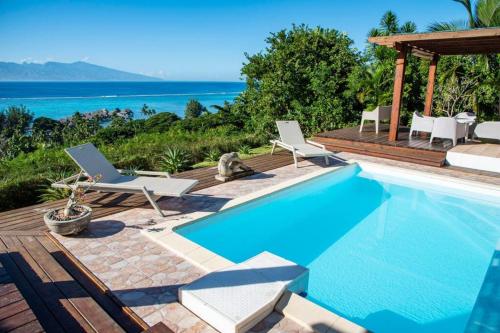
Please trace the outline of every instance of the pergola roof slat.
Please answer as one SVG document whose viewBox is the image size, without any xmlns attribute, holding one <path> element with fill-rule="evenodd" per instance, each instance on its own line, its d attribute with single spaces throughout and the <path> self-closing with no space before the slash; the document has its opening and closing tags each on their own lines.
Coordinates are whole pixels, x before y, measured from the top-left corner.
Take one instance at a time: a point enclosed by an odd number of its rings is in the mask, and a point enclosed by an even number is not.
<svg viewBox="0 0 500 333">
<path fill-rule="evenodd" d="M 388 36 L 370 37 L 369 42 L 388 47 L 395 48 L 397 44 L 405 45 L 409 47 L 420 51 L 411 52 L 417 56 L 427 58 L 430 54 L 449 55 L 472 54 L 479 54 L 500 53 L 500 28 L 485 28 L 483 29 L 478 29 L 459 31 L 410 34 L 400 34 Z"/>
</svg>

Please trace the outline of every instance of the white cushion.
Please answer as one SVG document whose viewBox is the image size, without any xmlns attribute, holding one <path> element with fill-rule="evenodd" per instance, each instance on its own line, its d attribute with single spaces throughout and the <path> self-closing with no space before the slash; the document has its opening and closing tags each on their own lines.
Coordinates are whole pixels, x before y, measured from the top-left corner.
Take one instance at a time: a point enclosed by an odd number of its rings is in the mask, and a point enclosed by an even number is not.
<svg viewBox="0 0 500 333">
<path fill-rule="evenodd" d="M 292 145 L 297 149 L 296 151 L 297 155 L 304 157 L 326 156 L 333 155 L 334 155 L 334 153 L 315 146 L 310 144 L 305 143 L 307 144 L 296 144 Z"/>
<path fill-rule="evenodd" d="M 165 178 L 141 176 L 121 176 L 118 178 L 109 182 L 110 184 L 123 186 L 124 187 L 145 187 L 148 192 L 153 195 L 164 196 L 171 196 L 180 197 L 186 193 L 199 182 L 197 180 L 173 178 Z M 98 185 L 106 186 L 101 181 Z"/>
</svg>

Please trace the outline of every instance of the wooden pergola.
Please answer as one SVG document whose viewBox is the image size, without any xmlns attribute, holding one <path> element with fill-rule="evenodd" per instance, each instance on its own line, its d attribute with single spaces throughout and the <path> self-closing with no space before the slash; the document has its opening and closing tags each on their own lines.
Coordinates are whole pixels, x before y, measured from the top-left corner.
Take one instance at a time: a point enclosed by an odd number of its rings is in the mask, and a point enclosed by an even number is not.
<svg viewBox="0 0 500 333">
<path fill-rule="evenodd" d="M 500 53 L 500 28 L 486 28 L 463 31 L 441 32 L 410 34 L 401 34 L 389 36 L 374 37 L 370 37 L 368 41 L 375 44 L 392 48 L 398 51 L 396 63 L 392 108 L 389 136 L 389 141 L 396 141 L 398 137 L 401 104 L 404 85 L 404 80 L 407 57 L 408 54 L 412 54 L 418 57 L 430 60 L 430 64 L 425 102 L 424 115 L 431 115 L 432 103 L 438 61 L 440 56 L 453 55 L 490 54 Z"/>
</svg>

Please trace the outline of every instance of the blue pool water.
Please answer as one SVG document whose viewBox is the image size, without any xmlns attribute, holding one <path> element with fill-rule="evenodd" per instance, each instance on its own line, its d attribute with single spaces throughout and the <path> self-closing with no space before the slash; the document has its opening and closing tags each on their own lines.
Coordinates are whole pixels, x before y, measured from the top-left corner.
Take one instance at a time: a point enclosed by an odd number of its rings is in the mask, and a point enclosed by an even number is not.
<svg viewBox="0 0 500 333">
<path fill-rule="evenodd" d="M 481 286 L 497 241 L 500 237 L 500 203 L 495 198 L 480 201 L 464 196 L 457 196 L 444 189 L 435 189 L 423 184 L 407 184 L 396 179 L 387 179 L 364 171 L 357 166 L 351 166 L 213 215 L 176 230 L 181 235 L 235 262 L 240 262 L 263 251 L 269 251 L 310 268 L 308 299 L 375 332 L 463 332 Z"/>
<path fill-rule="evenodd" d="M 144 103 L 160 112 L 173 112 L 183 117 L 186 103 L 191 99 L 197 99 L 210 110 L 214 110 L 210 105 L 223 105 L 224 101 L 232 102 L 239 93 L 245 89 L 245 82 L 183 82 L 160 81 L 158 82 L 0 82 L 0 111 L 12 105 L 24 105 L 38 117 L 43 116 L 55 119 L 59 119 L 72 115 L 77 111 L 82 112 L 91 112 L 103 109 L 128 108 L 135 112 L 135 118 L 141 118 L 140 110 Z"/>
</svg>

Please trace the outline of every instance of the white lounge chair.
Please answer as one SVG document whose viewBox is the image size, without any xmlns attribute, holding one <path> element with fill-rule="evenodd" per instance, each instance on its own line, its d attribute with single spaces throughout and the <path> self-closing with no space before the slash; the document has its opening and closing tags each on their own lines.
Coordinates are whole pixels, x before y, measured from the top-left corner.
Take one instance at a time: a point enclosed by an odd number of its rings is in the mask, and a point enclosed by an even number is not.
<svg viewBox="0 0 500 333">
<path fill-rule="evenodd" d="M 187 308 L 214 328 L 223 333 L 239 333 L 248 331 L 272 312 L 276 304 L 287 288 L 298 293 L 305 291 L 307 287 L 308 275 L 308 269 L 268 252 L 263 252 L 258 255 L 243 262 L 225 269 L 213 272 L 179 289 L 179 301 Z"/>
<path fill-rule="evenodd" d="M 383 121 L 390 120 L 391 116 L 392 108 L 392 106 L 378 106 L 378 107 L 371 111 L 364 111 L 362 112 L 362 116 L 360 128 L 360 132 L 362 132 L 363 128 L 364 122 L 368 120 L 376 122 L 375 123 L 376 133 L 380 132 L 379 131 L 379 125 L 381 121 Z"/>
<path fill-rule="evenodd" d="M 475 128 L 473 136 L 476 138 L 491 139 L 496 140 L 500 140 L 500 122 L 482 122 L 484 123 L 479 123 Z"/>
<path fill-rule="evenodd" d="M 432 143 L 433 139 L 437 137 L 437 138 L 450 139 L 453 141 L 453 145 L 456 146 L 457 140 L 462 138 L 466 138 L 467 134 L 467 124 L 458 122 L 455 118 L 445 117 L 439 117 L 434 120 L 434 122 L 430 140 L 430 143 Z"/>
<path fill-rule="evenodd" d="M 77 181 L 75 186 L 89 186 L 89 181 L 78 181 L 82 175 L 93 177 L 99 176 L 98 180 L 95 184 L 91 185 L 91 189 L 106 192 L 139 193 L 143 193 L 154 208 L 161 216 L 165 216 L 151 196 L 167 196 L 180 197 L 184 195 L 198 183 L 198 180 L 170 178 L 170 175 L 166 172 L 140 171 L 121 170 L 115 169 L 113 165 L 101 154 L 93 144 L 88 143 L 65 149 L 66 153 L 70 156 L 81 169 L 80 173 L 55 183 L 51 186 L 66 188 L 70 187 L 68 181 Z M 141 176 L 122 175 L 122 173 L 133 173 Z M 161 176 L 167 178 L 152 177 L 150 176 Z"/>
<path fill-rule="evenodd" d="M 412 117 L 412 121 L 409 135 L 410 139 L 411 139 L 414 132 L 424 132 L 431 133 L 433 128 L 434 120 L 437 118 L 422 115 L 418 112 L 414 112 Z"/>
<path fill-rule="evenodd" d="M 305 140 L 303 134 L 297 121 L 276 121 L 280 137 L 280 140 L 270 140 L 273 145 L 271 155 L 273 154 L 276 146 L 282 147 L 292 152 L 295 166 L 297 169 L 298 165 L 297 156 L 305 158 L 314 157 L 319 157 L 324 156 L 326 165 L 329 165 L 329 157 L 334 156 L 334 153 L 327 150 L 324 145 L 309 140 Z"/>
</svg>

